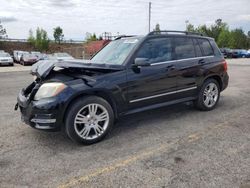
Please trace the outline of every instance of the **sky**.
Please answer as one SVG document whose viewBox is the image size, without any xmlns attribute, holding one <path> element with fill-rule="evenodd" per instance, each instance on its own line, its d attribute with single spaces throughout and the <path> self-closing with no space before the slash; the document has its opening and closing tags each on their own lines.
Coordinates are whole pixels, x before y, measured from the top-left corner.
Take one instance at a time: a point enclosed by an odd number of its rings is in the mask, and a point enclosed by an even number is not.
<svg viewBox="0 0 250 188">
<path fill-rule="evenodd" d="M 63 30 L 65 39 L 84 40 L 86 32 L 95 33 L 100 36 L 103 32 L 110 32 L 114 35 L 120 34 L 133 35 L 144 35 L 148 33 L 148 1 L 144 0 L 38 0 L 0 0 L 0 19 L 7 32 L 9 38 L 16 38 L 23 39 L 28 37 L 30 28 L 34 31 L 38 26 L 44 29 L 48 32 L 49 37 L 53 39 L 53 28 L 60 26 Z M 212 25 L 217 18 L 219 18 L 228 23 L 231 29 L 237 28 L 241 27 L 245 32 L 250 31 L 250 0 L 151 0 L 152 4 L 151 19 L 151 29 L 159 22 L 161 30 L 185 30 L 186 20 L 197 26 L 203 24 Z"/>
</svg>

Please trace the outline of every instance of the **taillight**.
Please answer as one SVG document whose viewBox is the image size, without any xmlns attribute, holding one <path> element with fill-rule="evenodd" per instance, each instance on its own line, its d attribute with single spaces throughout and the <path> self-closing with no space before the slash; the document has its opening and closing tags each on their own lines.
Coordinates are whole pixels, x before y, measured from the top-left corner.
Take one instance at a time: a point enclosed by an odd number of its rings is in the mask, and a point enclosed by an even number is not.
<svg viewBox="0 0 250 188">
<path fill-rule="evenodd" d="M 227 63 L 224 59 L 223 63 L 223 67 L 225 72 L 227 72 L 228 66 L 227 67 Z"/>
</svg>

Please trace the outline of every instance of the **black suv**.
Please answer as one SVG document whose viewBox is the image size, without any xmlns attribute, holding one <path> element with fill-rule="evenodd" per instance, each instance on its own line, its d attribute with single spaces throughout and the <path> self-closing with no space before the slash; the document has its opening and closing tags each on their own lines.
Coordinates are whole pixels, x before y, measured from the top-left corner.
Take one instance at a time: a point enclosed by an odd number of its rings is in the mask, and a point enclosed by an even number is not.
<svg viewBox="0 0 250 188">
<path fill-rule="evenodd" d="M 110 130 L 113 125 L 115 120 L 121 116 L 146 110 L 188 101 L 193 101 L 196 107 L 201 110 L 212 110 L 218 102 L 220 97 L 220 92 L 224 90 L 228 84 L 227 64 L 213 39 L 194 33 L 174 31 L 160 31 L 152 32 L 143 37 L 139 36 L 120 37 L 111 42 L 100 51 L 90 60 L 76 60 L 60 62 L 53 61 L 39 62 L 32 67 L 32 74 L 35 75 L 35 81 L 25 88 L 20 91 L 16 108 L 20 107 L 23 121 L 36 129 L 55 131 L 64 130 L 71 139 L 79 143 L 88 144 L 94 143 L 101 140 Z"/>
</svg>

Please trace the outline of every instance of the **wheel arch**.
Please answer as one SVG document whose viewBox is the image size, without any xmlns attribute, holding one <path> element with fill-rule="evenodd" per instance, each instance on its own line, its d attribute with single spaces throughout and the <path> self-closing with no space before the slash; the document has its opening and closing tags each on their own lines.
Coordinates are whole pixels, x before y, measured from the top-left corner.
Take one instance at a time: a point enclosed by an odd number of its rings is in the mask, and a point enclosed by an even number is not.
<svg viewBox="0 0 250 188">
<path fill-rule="evenodd" d="M 80 98 L 88 96 L 96 96 L 102 98 L 108 102 L 111 106 L 113 110 L 115 118 L 116 119 L 118 118 L 118 114 L 117 105 L 114 99 L 111 94 L 107 91 L 103 90 L 93 90 L 91 91 L 87 91 L 79 93 L 73 96 L 66 105 L 66 106 L 63 111 L 63 122 L 65 122 L 65 120 L 66 116 L 65 116 L 71 105 L 72 104 L 77 100 Z"/>
<path fill-rule="evenodd" d="M 223 84 L 222 79 L 219 75 L 210 75 L 208 76 L 203 80 L 202 85 L 206 80 L 211 79 L 215 79 L 218 83 L 220 88 L 220 92 L 223 88 Z"/>
</svg>

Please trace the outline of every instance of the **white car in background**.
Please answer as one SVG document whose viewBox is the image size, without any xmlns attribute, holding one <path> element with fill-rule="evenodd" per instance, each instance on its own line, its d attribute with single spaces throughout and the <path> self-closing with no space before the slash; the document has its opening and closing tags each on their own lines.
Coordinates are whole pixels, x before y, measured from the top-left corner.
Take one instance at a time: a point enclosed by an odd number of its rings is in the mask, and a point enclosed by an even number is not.
<svg viewBox="0 0 250 188">
<path fill-rule="evenodd" d="M 53 56 L 54 56 L 56 60 L 61 61 L 74 60 L 74 58 L 70 55 L 67 53 L 54 53 Z"/>
<path fill-rule="evenodd" d="M 30 53 L 26 51 L 20 51 L 16 50 L 14 51 L 13 52 L 14 60 L 18 63 L 20 63 L 21 58 L 23 55 L 27 55 Z"/>
<path fill-rule="evenodd" d="M 0 65 L 9 65 L 13 66 L 14 64 L 13 65 L 13 60 L 9 53 L 5 53 L 7 52 L 3 53 L 0 53 Z"/>
<path fill-rule="evenodd" d="M 43 56 L 43 54 L 41 52 L 37 51 L 31 51 L 30 53 L 35 56 L 36 56 L 39 61 Z"/>
<path fill-rule="evenodd" d="M 18 58 L 18 53 L 22 52 L 18 50 L 14 50 L 13 53 L 13 57 L 15 62 L 17 62 Z"/>
<path fill-rule="evenodd" d="M 5 53 L 5 51 L 4 50 L 0 50 L 0 53 Z"/>
</svg>

